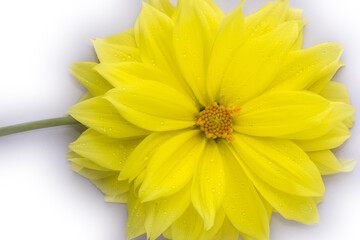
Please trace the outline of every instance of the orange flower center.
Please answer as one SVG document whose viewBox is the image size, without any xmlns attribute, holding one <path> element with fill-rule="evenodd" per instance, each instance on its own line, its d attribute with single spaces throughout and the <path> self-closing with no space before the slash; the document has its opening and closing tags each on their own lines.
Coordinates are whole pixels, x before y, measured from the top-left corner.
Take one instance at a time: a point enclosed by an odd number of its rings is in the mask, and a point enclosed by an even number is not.
<svg viewBox="0 0 360 240">
<path fill-rule="evenodd" d="M 222 138 L 226 139 L 233 142 L 234 138 L 232 135 L 233 131 L 232 126 L 232 121 L 233 117 L 236 113 L 240 111 L 240 108 L 233 109 L 229 107 L 226 108 L 217 104 L 218 103 L 213 103 L 212 105 L 207 107 L 199 113 L 199 117 L 197 123 L 200 127 L 201 130 L 205 133 L 206 137 L 211 139 Z"/>
</svg>

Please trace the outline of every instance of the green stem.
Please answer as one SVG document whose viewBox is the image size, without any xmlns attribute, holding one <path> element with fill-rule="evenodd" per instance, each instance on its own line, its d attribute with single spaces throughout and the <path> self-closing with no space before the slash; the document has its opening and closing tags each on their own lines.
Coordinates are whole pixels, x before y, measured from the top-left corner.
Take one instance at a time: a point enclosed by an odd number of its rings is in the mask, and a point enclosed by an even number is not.
<svg viewBox="0 0 360 240">
<path fill-rule="evenodd" d="M 16 133 L 32 130 L 36 129 L 45 128 L 64 125 L 78 124 L 80 123 L 70 116 L 65 116 L 67 117 L 64 117 L 49 119 L 24 123 L 0 128 L 0 136 L 3 136 L 11 134 Z"/>
</svg>

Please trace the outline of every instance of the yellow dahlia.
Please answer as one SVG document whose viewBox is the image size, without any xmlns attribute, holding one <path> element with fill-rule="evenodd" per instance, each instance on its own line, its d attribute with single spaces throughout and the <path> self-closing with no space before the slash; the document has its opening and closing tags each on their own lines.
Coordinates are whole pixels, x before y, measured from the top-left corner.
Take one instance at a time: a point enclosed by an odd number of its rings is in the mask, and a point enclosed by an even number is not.
<svg viewBox="0 0 360 240">
<path fill-rule="evenodd" d="M 70 146 L 69 157 L 72 169 L 89 179 L 106 194 L 105 201 L 128 203 L 127 239 L 131 239 L 145 233 L 152 240 L 163 234 L 167 238 L 177 240 L 237 240 L 240 234 L 247 240 L 269 239 L 269 220 L 273 211 L 278 211 L 284 218 L 312 225 L 319 220 L 317 205 L 323 198 L 325 190 L 321 175 L 353 170 L 355 163 L 350 160 L 338 161 L 330 149 L 340 146 L 350 135 L 349 129 L 353 121 L 353 111 L 346 88 L 343 84 L 330 81 L 342 64 L 339 60 L 342 53 L 341 44 L 326 43 L 302 50 L 303 19 L 301 10 L 290 8 L 287 0 L 270 2 L 254 14 L 244 18 L 241 6 L 226 16 L 211 0 L 179 0 L 176 8 L 167 0 L 147 0 L 133 28 L 119 34 L 102 39 L 94 39 L 93 43 L 100 63 L 84 62 L 74 64 L 71 68 L 72 74 L 90 91 L 86 98 L 71 108 L 70 115 L 89 128 Z"/>
</svg>

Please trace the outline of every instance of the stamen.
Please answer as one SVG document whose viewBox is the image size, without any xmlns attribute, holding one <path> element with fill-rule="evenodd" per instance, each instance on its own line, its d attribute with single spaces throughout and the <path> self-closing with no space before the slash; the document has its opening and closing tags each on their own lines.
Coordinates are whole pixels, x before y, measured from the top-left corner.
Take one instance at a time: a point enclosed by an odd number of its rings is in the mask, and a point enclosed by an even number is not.
<svg viewBox="0 0 360 240">
<path fill-rule="evenodd" d="M 241 110 L 240 108 L 233 109 L 229 107 L 226 108 L 217 104 L 218 103 L 213 103 L 211 106 L 207 107 L 199 113 L 199 117 L 197 123 L 202 131 L 204 131 L 206 137 L 211 139 L 222 138 L 226 139 L 233 142 L 234 138 L 232 135 L 233 131 L 232 126 L 232 120 L 233 116 Z"/>
</svg>

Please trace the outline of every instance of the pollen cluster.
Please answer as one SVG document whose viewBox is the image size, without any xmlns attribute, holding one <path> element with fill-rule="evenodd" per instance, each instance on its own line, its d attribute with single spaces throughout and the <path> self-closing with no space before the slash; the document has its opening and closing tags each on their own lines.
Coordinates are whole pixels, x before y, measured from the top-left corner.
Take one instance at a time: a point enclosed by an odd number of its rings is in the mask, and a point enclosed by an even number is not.
<svg viewBox="0 0 360 240">
<path fill-rule="evenodd" d="M 240 111 L 240 108 L 233 109 L 229 107 L 226 108 L 217 104 L 218 103 L 213 103 L 212 105 L 207 107 L 199 113 L 199 117 L 197 123 L 200 127 L 200 128 L 205 134 L 207 138 L 215 139 L 218 138 L 224 138 L 229 141 L 233 141 L 235 139 L 232 135 L 233 131 L 232 126 L 232 119 L 235 114 Z"/>
</svg>

